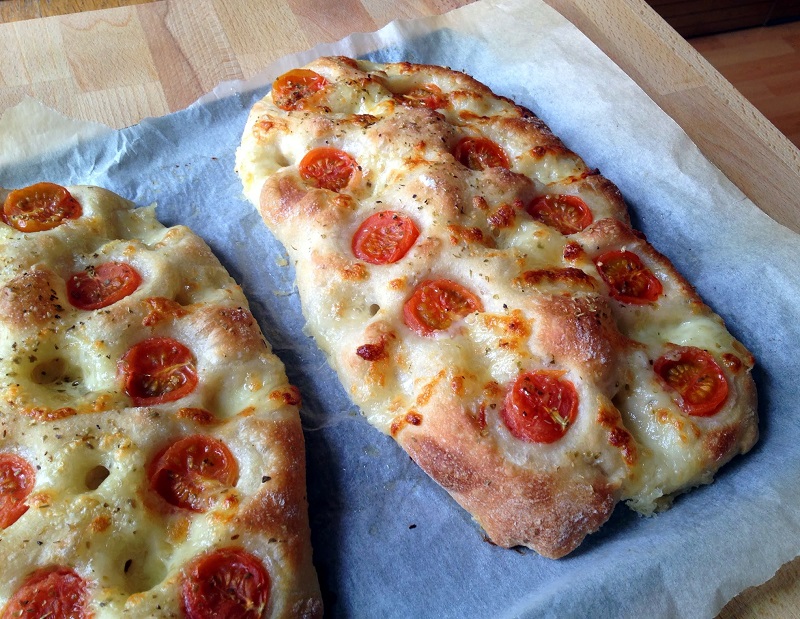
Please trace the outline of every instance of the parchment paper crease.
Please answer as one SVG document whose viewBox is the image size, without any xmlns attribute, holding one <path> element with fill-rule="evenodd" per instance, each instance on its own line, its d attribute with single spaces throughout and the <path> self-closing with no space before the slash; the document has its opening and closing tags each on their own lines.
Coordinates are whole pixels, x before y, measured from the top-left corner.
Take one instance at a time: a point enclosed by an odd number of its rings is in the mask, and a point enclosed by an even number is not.
<svg viewBox="0 0 800 619">
<path fill-rule="evenodd" d="M 309 469 L 309 496 L 316 561 L 330 617 L 712 617 L 736 592 L 769 579 L 781 564 L 800 554 L 800 391 L 798 387 L 800 330 L 800 237 L 770 220 L 711 165 L 681 131 L 629 78 L 561 16 L 536 0 L 477 3 L 438 18 L 392 24 L 375 34 L 362 34 L 279 61 L 251 82 L 224 84 L 187 110 L 119 131 L 83 134 L 80 140 L 57 145 L 53 112 L 41 122 L 12 110 L 0 123 L 0 184 L 12 188 L 45 179 L 64 184 L 99 184 L 143 205 L 158 202 L 158 216 L 166 224 L 185 223 L 206 239 L 244 288 L 256 317 L 303 394 Z M 570 557 L 556 562 L 527 551 L 502 550 L 484 542 L 478 527 L 387 438 L 368 426 L 343 392 L 312 341 L 305 337 L 291 270 L 282 251 L 245 200 L 233 169 L 234 154 L 249 109 L 278 73 L 330 53 L 440 64 L 467 72 L 540 115 L 566 143 L 620 187 L 630 206 L 637 226 L 665 253 L 756 356 L 762 439 L 753 451 L 724 468 L 714 484 L 684 495 L 669 512 L 645 520 L 620 505 L 609 522 Z M 40 140 L 21 139 L 33 132 Z"/>
</svg>

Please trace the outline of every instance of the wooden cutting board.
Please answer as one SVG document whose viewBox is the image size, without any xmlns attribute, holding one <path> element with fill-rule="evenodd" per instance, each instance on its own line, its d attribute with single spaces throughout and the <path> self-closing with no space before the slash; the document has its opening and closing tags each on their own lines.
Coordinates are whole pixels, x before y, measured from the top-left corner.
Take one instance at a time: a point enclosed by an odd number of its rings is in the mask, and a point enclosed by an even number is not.
<svg viewBox="0 0 800 619">
<path fill-rule="evenodd" d="M 0 113 L 29 95 L 71 117 L 104 123 L 117 128 L 136 123 L 143 118 L 182 109 L 221 82 L 251 77 L 277 58 L 325 42 L 334 42 L 354 32 L 376 30 L 390 21 L 438 14 L 468 4 L 469 0 L 162 0 L 132 5 L 135 0 L 0 0 L 0 85 Z M 683 128 L 707 156 L 766 213 L 796 231 L 800 231 L 800 152 L 641 0 L 545 0 L 577 26 L 640 85 Z M 800 558 L 781 569 L 772 581 L 737 596 L 719 615 L 724 619 L 800 617 Z"/>
</svg>

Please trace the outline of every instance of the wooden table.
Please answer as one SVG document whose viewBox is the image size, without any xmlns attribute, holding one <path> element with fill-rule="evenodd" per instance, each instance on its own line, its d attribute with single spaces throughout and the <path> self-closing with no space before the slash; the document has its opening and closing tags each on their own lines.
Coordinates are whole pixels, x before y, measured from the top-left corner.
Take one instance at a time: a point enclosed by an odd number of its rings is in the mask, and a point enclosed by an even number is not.
<svg viewBox="0 0 800 619">
<path fill-rule="evenodd" d="M 276 58 L 361 31 L 374 31 L 396 18 L 412 18 L 442 13 L 466 4 L 471 0 L 165 0 L 123 7 L 136 0 L 23 0 L 19 2 L 0 0 L 0 20 L 43 15 L 58 15 L 0 24 L 0 112 L 29 95 L 72 117 L 101 122 L 117 128 L 133 124 L 147 116 L 157 116 L 181 109 L 223 81 L 251 77 Z M 793 230 L 800 231 L 800 152 L 682 39 L 641 0 L 545 0 L 579 28 L 638 83 L 685 130 L 707 156 L 762 210 Z M 769 583 L 746 591 L 729 603 L 719 616 L 724 619 L 797 617 L 800 606 L 800 562 L 799 558 L 783 567 Z"/>
</svg>

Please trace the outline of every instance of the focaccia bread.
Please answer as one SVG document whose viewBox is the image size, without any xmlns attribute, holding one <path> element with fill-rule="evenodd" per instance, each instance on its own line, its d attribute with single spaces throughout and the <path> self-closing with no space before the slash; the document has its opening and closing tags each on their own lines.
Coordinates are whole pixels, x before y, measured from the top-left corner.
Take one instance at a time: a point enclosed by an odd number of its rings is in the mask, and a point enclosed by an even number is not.
<svg viewBox="0 0 800 619">
<path fill-rule="evenodd" d="M 15 191 L 0 190 L 4 210 L 0 230 L 0 500 L 0 605 L 3 617 L 321 617 L 322 606 L 311 554 L 305 487 L 304 444 L 298 411 L 299 395 L 263 337 L 242 292 L 202 240 L 185 227 L 163 228 L 151 207 L 141 208 L 99 187 L 68 187 L 42 183 Z"/>
<path fill-rule="evenodd" d="M 626 207 L 616 187 L 565 147 L 537 117 L 464 74 L 440 67 L 407 64 L 378 64 L 338 57 L 321 59 L 282 75 L 250 114 L 236 159 L 245 193 L 292 258 L 307 326 L 370 423 L 394 438 L 420 466 L 474 516 L 493 542 L 502 546 L 526 545 L 549 557 L 562 557 L 603 524 L 620 499 L 646 515 L 667 506 L 675 494 L 711 480 L 718 467 L 753 445 L 758 435 L 751 356 L 664 257 L 631 228 Z"/>
</svg>

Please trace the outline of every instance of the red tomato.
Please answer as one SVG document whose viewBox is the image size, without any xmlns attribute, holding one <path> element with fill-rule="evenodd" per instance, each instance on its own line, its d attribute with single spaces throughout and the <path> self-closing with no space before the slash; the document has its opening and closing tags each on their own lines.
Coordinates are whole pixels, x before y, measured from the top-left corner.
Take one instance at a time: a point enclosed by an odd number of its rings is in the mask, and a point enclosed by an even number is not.
<svg viewBox="0 0 800 619">
<path fill-rule="evenodd" d="M 354 235 L 352 241 L 352 252 L 359 259 L 372 264 L 385 264 L 397 262 L 406 254 L 419 236 L 419 232 L 413 221 L 409 217 L 393 211 L 383 211 L 372 215 L 363 222 Z"/>
<path fill-rule="evenodd" d="M 135 406 L 143 406 L 179 400 L 193 391 L 198 382 L 193 355 L 187 347 L 171 338 L 150 338 L 131 347 L 120 360 L 120 368 L 124 378 L 125 391 L 133 400 Z"/>
<path fill-rule="evenodd" d="M 96 310 L 110 305 L 133 293 L 141 283 L 142 279 L 138 272 L 128 264 L 116 262 L 108 262 L 75 274 L 71 276 L 66 285 L 68 298 L 71 304 L 81 310 Z"/>
<path fill-rule="evenodd" d="M 538 221 L 556 229 L 563 235 L 569 235 L 581 231 L 591 224 L 593 220 L 592 212 L 583 200 L 576 196 L 556 194 L 547 194 L 536 198 L 526 209 L 531 216 Z"/>
<path fill-rule="evenodd" d="M 34 571 L 10 599 L 2 614 L 2 618 L 23 617 L 57 619 L 86 619 L 89 615 L 86 609 L 88 593 L 86 582 L 71 568 L 59 566 L 53 566 Z"/>
<path fill-rule="evenodd" d="M 425 281 L 418 286 L 404 306 L 403 311 L 405 324 L 419 335 L 424 336 L 431 336 L 437 331 L 444 330 L 450 327 L 452 323 L 475 311 L 482 311 L 483 307 L 478 297 L 459 284 L 447 279 Z"/>
<path fill-rule="evenodd" d="M 294 69 L 280 76 L 272 84 L 272 94 L 274 103 L 280 108 L 288 111 L 300 108 L 304 99 L 324 88 L 328 83 L 325 78 L 313 71 L 306 69 Z"/>
<path fill-rule="evenodd" d="M 705 417 L 714 415 L 723 407 L 728 395 L 728 383 L 721 368 L 709 352 L 695 347 L 678 347 L 658 359 L 654 365 L 654 371 L 671 391 L 682 410 L 688 415 Z"/>
<path fill-rule="evenodd" d="M 151 488 L 170 504 L 177 507 L 197 512 L 203 512 L 209 509 L 220 491 L 234 486 L 238 479 L 238 465 L 236 459 L 223 442 L 205 435 L 192 435 L 179 440 L 169 446 L 154 458 L 149 467 L 148 472 Z"/>
<path fill-rule="evenodd" d="M 240 548 L 222 548 L 197 558 L 184 572 L 182 587 L 182 593 L 184 609 L 187 619 L 260 619 L 269 603 L 271 582 L 269 574 L 261 561 L 253 555 Z"/>
<path fill-rule="evenodd" d="M 400 101 L 403 104 L 410 107 L 426 107 L 433 110 L 439 109 L 446 106 L 447 100 L 439 87 L 434 84 L 427 84 L 402 94 Z"/>
<path fill-rule="evenodd" d="M 629 304 L 643 305 L 655 302 L 663 291 L 662 284 L 635 253 L 624 250 L 616 250 L 607 252 L 596 258 L 594 262 L 601 276 L 609 287 L 611 297 L 621 302 Z"/>
<path fill-rule="evenodd" d="M 35 472 L 32 466 L 22 457 L 9 453 L 0 453 L 0 529 L 4 529 L 15 523 L 29 508 L 25 503 L 35 484 Z"/>
<path fill-rule="evenodd" d="M 52 229 L 62 224 L 68 219 L 75 219 L 81 216 L 82 208 L 78 201 L 72 196 L 66 188 L 56 184 L 43 182 L 10 192 L 5 200 L 3 208 L 3 219 L 9 225 L 23 232 L 34 232 Z"/>
<path fill-rule="evenodd" d="M 454 150 L 453 154 L 456 159 L 465 166 L 474 170 L 481 170 L 495 167 L 510 168 L 510 163 L 508 157 L 502 148 L 497 144 L 491 140 L 486 138 L 479 138 L 465 137 L 459 141 Z"/>
<path fill-rule="evenodd" d="M 317 187 L 339 192 L 348 185 L 355 174 L 358 166 L 354 159 L 348 154 L 338 149 L 329 147 L 320 147 L 311 150 L 304 156 L 299 165 L 299 173 L 304 180 Z"/>
<path fill-rule="evenodd" d="M 573 383 L 559 377 L 562 373 L 550 371 L 534 371 L 522 374 L 518 377 L 508 394 L 500 414 L 503 421 L 513 436 L 521 440 L 536 443 L 552 443 L 563 437 L 574 422 L 578 411 L 578 395 Z"/>
</svg>

